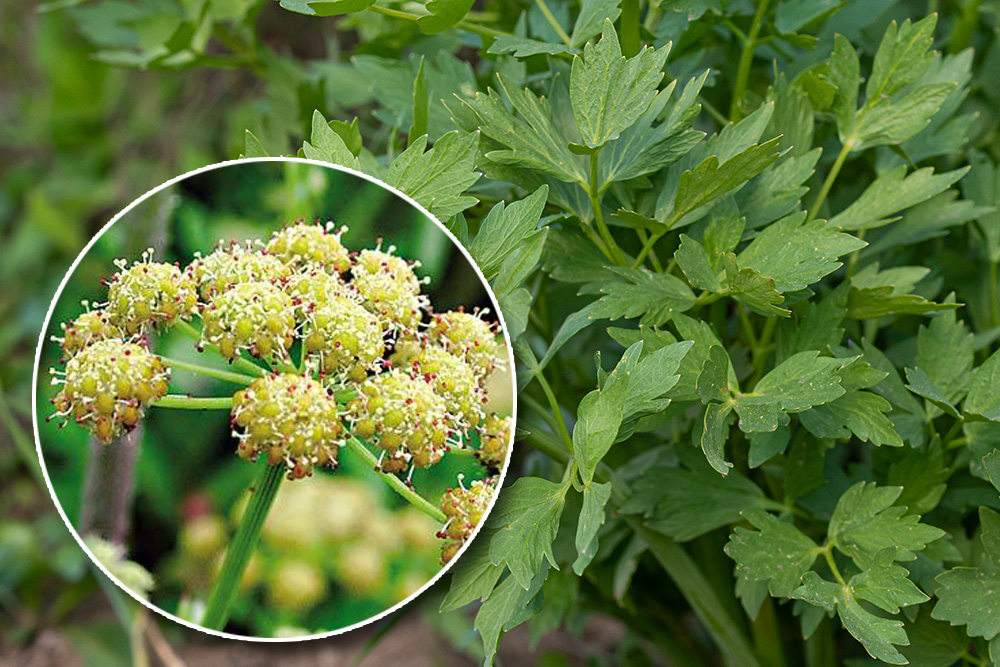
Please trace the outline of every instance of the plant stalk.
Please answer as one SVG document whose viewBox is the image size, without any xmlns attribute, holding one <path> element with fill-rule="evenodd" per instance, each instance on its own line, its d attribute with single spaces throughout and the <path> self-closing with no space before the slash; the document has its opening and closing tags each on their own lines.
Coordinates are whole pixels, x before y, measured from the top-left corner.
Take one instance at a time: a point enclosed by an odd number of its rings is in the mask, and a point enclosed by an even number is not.
<svg viewBox="0 0 1000 667">
<path fill-rule="evenodd" d="M 233 404 L 233 397 L 195 397 L 179 395 L 167 395 L 152 404 L 155 407 L 175 409 L 203 410 L 216 409 L 223 409 L 228 410 L 232 408 Z"/>
<path fill-rule="evenodd" d="M 446 522 L 447 518 L 442 511 L 420 495 L 395 475 L 377 470 L 378 458 L 355 436 L 351 435 L 347 440 L 346 447 L 374 469 L 379 477 L 395 492 L 414 507 L 442 524 Z"/>
<path fill-rule="evenodd" d="M 163 363 L 172 368 L 188 371 L 203 376 L 219 379 L 238 384 L 248 385 L 255 381 L 256 378 L 246 375 L 229 371 L 208 367 L 193 363 L 166 357 L 162 355 L 157 355 Z"/>
<path fill-rule="evenodd" d="M 829 193 L 842 167 L 853 147 L 853 140 L 848 140 L 843 145 L 841 150 L 826 177 L 823 183 L 815 201 L 808 214 L 806 222 L 810 222 L 817 217 L 819 210 Z"/>
<path fill-rule="evenodd" d="M 545 18 L 562 42 L 567 46 L 572 47 L 572 41 L 570 37 L 559 23 L 544 0 L 535 0 L 535 3 Z"/>
<path fill-rule="evenodd" d="M 733 90 L 733 95 L 731 100 L 730 115 L 731 122 L 735 123 L 742 119 L 742 108 L 747 87 L 754 52 L 757 45 L 757 39 L 766 13 L 769 5 L 769 0 L 758 0 L 757 8 L 749 31 L 744 42 L 738 66 L 736 79 Z"/>
<path fill-rule="evenodd" d="M 623 253 L 612 236 L 605 222 L 600 202 L 600 185 L 598 181 L 598 163 L 599 151 L 590 155 L 590 180 L 588 192 L 594 215 L 595 225 L 601 238 L 611 254 L 611 258 L 616 264 L 626 267 L 630 266 L 624 258 Z"/>
<path fill-rule="evenodd" d="M 251 556 L 256 548 L 263 525 L 285 473 L 284 462 L 273 465 L 265 465 L 255 485 L 251 490 L 251 497 L 232 542 L 227 550 L 223 566 L 207 604 L 206 610 L 201 624 L 208 629 L 223 630 L 228 620 L 232 605 Z"/>
</svg>

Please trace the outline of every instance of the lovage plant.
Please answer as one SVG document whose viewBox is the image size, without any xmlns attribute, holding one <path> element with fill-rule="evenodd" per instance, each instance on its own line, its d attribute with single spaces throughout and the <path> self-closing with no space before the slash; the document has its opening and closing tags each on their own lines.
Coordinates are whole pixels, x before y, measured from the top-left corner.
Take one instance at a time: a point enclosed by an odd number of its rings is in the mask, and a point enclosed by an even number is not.
<svg viewBox="0 0 1000 667">
<path fill-rule="evenodd" d="M 1000 218 L 997 214 L 998 162 L 997 15 L 991 2 L 770 0 L 750 1 L 557 0 L 511 1 L 283 0 L 289 32 L 258 33 L 275 4 L 241 15 L 195 15 L 154 49 L 136 17 L 131 44 L 99 32 L 94 19 L 112 14 L 113 3 L 96 2 L 76 15 L 107 61 L 155 67 L 247 67 L 266 83 L 268 105 L 239 148 L 248 157 L 299 149 L 305 157 L 357 167 L 407 192 L 455 231 L 494 286 L 518 355 L 522 477 L 502 491 L 498 509 L 452 579 L 444 610 L 473 606 L 487 664 L 505 633 L 529 619 L 536 638 L 557 627 L 576 629 L 594 612 L 614 617 L 628 630 L 614 657 L 621 663 L 756 666 L 864 664 L 983 665 L 1000 660 L 997 493 Z M 303 32 L 328 49 L 304 49 Z"/>
<path fill-rule="evenodd" d="M 491 374 L 505 364 L 506 348 L 497 325 L 485 311 L 433 312 L 416 262 L 406 261 L 390 246 L 350 252 L 341 242 L 347 227 L 299 221 L 275 232 L 268 241 L 223 244 L 183 266 L 156 261 L 150 249 L 136 262 L 117 261 L 118 272 L 107 280 L 107 297 L 62 326 L 63 368 L 50 370 L 58 391 L 52 399 L 55 418 L 87 429 L 104 444 L 135 430 L 149 409 L 229 410 L 235 455 L 263 466 L 226 545 L 226 529 L 215 519 L 200 517 L 184 530 L 182 550 L 212 567 L 221 557 L 202 615 L 192 611 L 192 620 L 209 629 L 223 630 L 238 592 L 259 577 L 260 566 L 251 567 L 262 530 L 281 545 L 283 532 L 294 532 L 294 522 L 268 516 L 284 478 L 301 485 L 319 469 L 337 469 L 341 448 L 348 448 L 415 510 L 431 518 L 430 528 L 401 513 L 384 515 L 365 507 L 347 511 L 355 519 L 378 523 L 400 535 L 422 524 L 429 540 L 439 539 L 441 564 L 448 563 L 469 539 L 491 503 L 511 433 L 509 417 L 487 412 Z M 403 542 L 374 537 L 360 525 L 344 530 L 325 529 L 358 492 L 356 481 L 343 481 L 341 492 L 335 476 L 322 475 L 323 483 L 290 503 L 313 524 L 312 531 L 333 554 L 349 551 L 350 540 L 369 533 L 369 550 L 340 560 L 345 577 L 364 590 L 380 590 L 386 554 L 368 552 L 402 548 Z M 294 554 L 273 560 L 268 599 L 278 608 L 301 609 L 313 606 L 326 588 L 323 576 Z M 431 469 L 448 456 L 479 456 L 485 476 L 466 485 L 461 475 L 439 500 L 421 497 L 410 482 L 414 468 Z M 171 358 L 155 352 L 156 338 L 170 328 L 190 336 L 200 353 L 220 356 L 232 366 L 230 371 Z M 243 387 L 225 396 L 195 396 L 169 392 L 172 373 L 191 372 Z M 431 577 L 404 586 L 405 597 Z"/>
</svg>

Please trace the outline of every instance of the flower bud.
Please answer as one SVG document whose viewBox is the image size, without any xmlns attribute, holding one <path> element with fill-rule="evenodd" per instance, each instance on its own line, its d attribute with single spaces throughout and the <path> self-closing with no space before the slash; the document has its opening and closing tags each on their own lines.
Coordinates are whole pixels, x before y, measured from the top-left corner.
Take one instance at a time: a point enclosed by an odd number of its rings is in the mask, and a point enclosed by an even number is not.
<svg viewBox="0 0 1000 667">
<path fill-rule="evenodd" d="M 253 355 L 261 358 L 286 357 L 295 335 L 295 321 L 291 298 L 278 287 L 268 282 L 249 282 L 238 284 L 215 298 L 202 312 L 203 325 L 202 341 L 216 345 L 223 356 L 233 360 L 243 350 L 249 350 Z"/>
<path fill-rule="evenodd" d="M 234 396 L 231 418 L 237 429 L 233 434 L 239 441 L 238 453 L 243 458 L 253 460 L 263 453 L 271 464 L 285 463 L 290 479 L 302 478 L 312 473 L 313 465 L 336 467 L 339 446 L 342 444 L 342 429 L 336 401 L 320 383 L 308 377 L 292 374 L 284 374 L 260 378 Z"/>
<path fill-rule="evenodd" d="M 334 232 L 332 223 L 322 224 L 318 220 L 314 223 L 308 223 L 300 220 L 274 233 L 266 246 L 266 251 L 292 266 L 319 265 L 340 273 L 346 272 L 350 267 L 349 253 L 341 243 L 340 238 L 346 227 Z"/>
<path fill-rule="evenodd" d="M 91 430 L 105 444 L 134 427 L 141 418 L 145 407 L 166 394 L 169 371 L 159 359 L 142 346 L 117 339 L 109 339 L 96 342 L 80 351 L 67 362 L 64 377 L 58 381 L 64 385 L 53 400 L 58 416 L 74 418 L 77 422 Z"/>
<path fill-rule="evenodd" d="M 194 283 L 174 264 L 150 262 L 152 252 L 147 250 L 141 261 L 135 262 L 129 269 L 124 261 L 116 262 L 121 270 L 109 282 L 107 311 L 110 322 L 130 334 L 141 333 L 147 326 L 171 321 L 175 318 L 185 318 L 194 312 L 197 306 L 197 295 Z"/>
</svg>

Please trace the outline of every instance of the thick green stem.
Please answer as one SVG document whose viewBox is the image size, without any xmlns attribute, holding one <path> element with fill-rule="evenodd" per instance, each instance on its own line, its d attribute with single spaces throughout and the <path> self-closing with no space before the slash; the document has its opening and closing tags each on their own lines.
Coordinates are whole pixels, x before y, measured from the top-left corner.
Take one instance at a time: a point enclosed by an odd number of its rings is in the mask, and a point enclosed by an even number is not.
<svg viewBox="0 0 1000 667">
<path fill-rule="evenodd" d="M 594 216 L 595 224 L 602 240 L 612 255 L 611 259 L 620 266 L 629 266 L 624 257 L 623 253 L 612 236 L 605 222 L 600 202 L 600 189 L 598 167 L 599 150 L 590 155 L 590 180 L 588 193 Z"/>
<path fill-rule="evenodd" d="M 737 75 L 734 86 L 730 110 L 730 119 L 734 124 L 742 118 L 742 109 L 747 87 L 754 52 L 757 45 L 757 40 L 770 0 L 758 0 L 757 8 L 749 31 L 744 42 L 737 70 Z"/>
<path fill-rule="evenodd" d="M 195 397 L 171 394 L 163 397 L 152 404 L 155 407 L 177 409 L 199 410 L 220 409 L 230 410 L 233 404 L 233 400 L 232 396 L 224 397 Z"/>
<path fill-rule="evenodd" d="M 490 37 L 510 36 L 510 34 L 475 24 L 470 21 L 463 20 L 454 25 L 455 27 L 472 33 Z M 372 4 L 366 8 L 370 11 L 392 17 L 415 22 L 421 17 L 421 15 L 380 6 Z"/>
<path fill-rule="evenodd" d="M 201 365 L 157 355 L 166 365 L 174 369 L 183 370 L 204 376 L 219 379 L 238 384 L 248 385 L 255 381 L 256 378 L 246 375 L 229 371 L 207 367 Z"/>
<path fill-rule="evenodd" d="M 829 542 L 822 550 L 822 552 L 829 568 L 837 581 L 840 585 L 846 587 L 847 585 L 835 561 L 833 554 L 833 543 Z"/>
<path fill-rule="evenodd" d="M 767 597 L 762 604 L 756 618 L 752 623 L 752 630 L 755 647 L 763 662 L 769 666 L 778 667 L 783 667 L 787 664 L 783 648 L 784 643 L 781 636 L 780 627 L 777 620 L 773 598 Z"/>
<path fill-rule="evenodd" d="M 265 465 L 251 493 L 249 504 L 242 517 L 232 542 L 228 547 L 221 571 L 209 598 L 204 616 L 201 623 L 203 627 L 214 630 L 222 630 L 228 620 L 233 601 L 239 588 L 244 572 L 252 554 L 256 548 L 262 527 L 285 473 L 284 462 L 273 465 Z"/>
<path fill-rule="evenodd" d="M 821 206 L 829 193 L 837 176 L 853 147 L 853 140 L 848 140 L 844 144 L 821 187 L 816 199 L 808 214 L 806 222 L 809 222 L 816 218 Z"/>
<path fill-rule="evenodd" d="M 535 0 L 535 3 L 538 7 L 547 21 L 565 45 L 572 47 L 572 41 L 570 37 L 559 23 L 549 8 L 545 0 Z"/>
<path fill-rule="evenodd" d="M 375 471 L 382 480 L 395 492 L 417 509 L 439 522 L 443 524 L 447 519 L 442 511 L 418 494 L 397 476 L 377 470 L 378 462 L 377 458 L 357 437 L 350 435 L 346 445 L 348 449 L 359 457 Z"/>
</svg>

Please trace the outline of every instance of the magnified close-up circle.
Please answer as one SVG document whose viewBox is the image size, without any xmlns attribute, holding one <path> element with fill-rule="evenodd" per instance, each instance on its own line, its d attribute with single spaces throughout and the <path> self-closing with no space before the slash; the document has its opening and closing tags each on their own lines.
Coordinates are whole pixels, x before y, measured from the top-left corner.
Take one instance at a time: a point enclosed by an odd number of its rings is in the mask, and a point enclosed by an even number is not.
<svg viewBox="0 0 1000 667">
<path fill-rule="evenodd" d="M 515 411 L 511 350 L 494 297 L 469 256 L 439 222 L 402 194 L 355 172 L 295 158 L 227 162 L 184 175 L 146 194 L 113 219 L 78 257 L 52 302 L 36 359 L 35 422 L 38 447 L 49 488 L 68 526 L 93 559 L 126 591 L 172 619 L 217 634 L 259 640 L 297 639 L 346 631 L 389 613 L 434 582 L 461 554 L 491 508 L 509 457 Z"/>
</svg>

